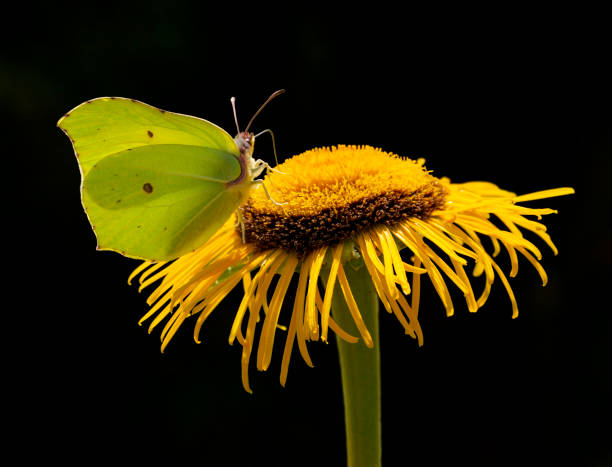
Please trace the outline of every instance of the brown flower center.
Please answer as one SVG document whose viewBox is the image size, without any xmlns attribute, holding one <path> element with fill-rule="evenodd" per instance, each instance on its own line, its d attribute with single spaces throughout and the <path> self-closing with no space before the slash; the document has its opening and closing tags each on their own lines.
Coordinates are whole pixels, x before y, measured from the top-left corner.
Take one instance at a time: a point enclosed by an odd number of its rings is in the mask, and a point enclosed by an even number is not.
<svg viewBox="0 0 612 467">
<path fill-rule="evenodd" d="M 391 225 L 408 218 L 426 218 L 444 206 L 446 190 L 443 185 L 423 168 L 422 163 L 400 157 L 367 147 L 341 147 L 337 148 L 313 150 L 290 159 L 276 168 L 280 172 L 272 173 L 263 181 L 274 200 L 287 204 L 279 205 L 270 200 L 263 190 L 255 190 L 247 202 L 240 208 L 243 219 L 246 241 L 263 250 L 280 248 L 304 254 L 326 245 L 332 245 L 379 224 Z"/>
</svg>

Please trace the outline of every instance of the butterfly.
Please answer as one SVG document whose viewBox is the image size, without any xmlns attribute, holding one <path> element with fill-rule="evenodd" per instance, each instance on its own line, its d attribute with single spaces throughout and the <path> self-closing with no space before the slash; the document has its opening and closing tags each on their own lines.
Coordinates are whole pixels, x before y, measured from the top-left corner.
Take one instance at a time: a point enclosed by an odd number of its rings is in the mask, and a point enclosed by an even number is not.
<svg viewBox="0 0 612 467">
<path fill-rule="evenodd" d="M 248 198 L 251 189 L 263 181 L 256 179 L 269 164 L 253 158 L 255 135 L 249 131 L 251 123 L 268 102 L 285 91 L 280 90 L 273 93 L 252 117 L 244 131 L 240 131 L 236 118 L 235 99 L 231 100 L 238 132 L 235 138 L 213 123 L 196 117 L 165 111 L 133 99 L 114 97 L 103 97 L 84 102 L 63 116 L 57 124 L 71 140 L 81 171 L 81 201 L 97 239 L 98 249 L 115 251 L 129 257 L 154 261 L 169 261 L 195 250 L 206 242 Z"/>
</svg>

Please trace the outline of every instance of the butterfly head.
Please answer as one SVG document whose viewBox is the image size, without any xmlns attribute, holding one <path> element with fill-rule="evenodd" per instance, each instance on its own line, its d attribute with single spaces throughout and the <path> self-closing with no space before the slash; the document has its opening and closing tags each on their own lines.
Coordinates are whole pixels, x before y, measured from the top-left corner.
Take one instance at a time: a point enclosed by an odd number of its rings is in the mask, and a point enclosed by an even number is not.
<svg viewBox="0 0 612 467">
<path fill-rule="evenodd" d="M 246 131 L 242 131 L 237 134 L 234 140 L 239 150 L 241 157 L 252 157 L 254 149 L 255 138 L 254 134 Z"/>
</svg>

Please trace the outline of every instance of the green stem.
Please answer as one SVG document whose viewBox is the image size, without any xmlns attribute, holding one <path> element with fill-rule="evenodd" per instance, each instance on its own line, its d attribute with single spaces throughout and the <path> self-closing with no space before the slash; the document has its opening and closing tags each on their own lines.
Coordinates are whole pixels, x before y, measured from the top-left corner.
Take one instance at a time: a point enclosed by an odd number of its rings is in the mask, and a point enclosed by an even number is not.
<svg viewBox="0 0 612 467">
<path fill-rule="evenodd" d="M 381 398 L 380 375 L 380 353 L 378 315 L 379 299 L 367 269 L 363 264 L 358 271 L 346 264 L 345 270 L 350 287 L 364 321 L 371 335 L 374 347 L 367 348 L 362 339 L 357 344 L 350 344 L 337 337 L 337 344 L 339 353 L 345 412 L 345 420 L 347 447 L 348 467 L 381 467 Z M 341 328 L 358 337 L 359 333 L 347 306 L 339 284 L 335 285 L 332 306 L 333 318 Z"/>
</svg>

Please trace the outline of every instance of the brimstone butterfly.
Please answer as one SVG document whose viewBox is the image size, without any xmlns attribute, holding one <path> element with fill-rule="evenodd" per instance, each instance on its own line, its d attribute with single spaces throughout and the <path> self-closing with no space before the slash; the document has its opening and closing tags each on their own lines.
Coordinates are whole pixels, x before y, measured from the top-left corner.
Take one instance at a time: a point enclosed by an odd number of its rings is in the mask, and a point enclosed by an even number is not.
<svg viewBox="0 0 612 467">
<path fill-rule="evenodd" d="M 284 90 L 272 94 L 254 115 L 247 127 L 234 138 L 221 128 L 203 119 L 165 111 L 132 99 L 109 97 L 98 98 L 82 103 L 61 118 L 57 124 L 70 138 L 79 164 L 81 175 L 81 200 L 97 239 L 98 249 L 115 251 L 130 257 L 155 261 L 171 260 L 196 249 L 207 241 L 246 199 L 258 176 L 268 164 L 252 157 L 256 135 L 248 131 L 252 121 L 269 101 Z"/>
</svg>

